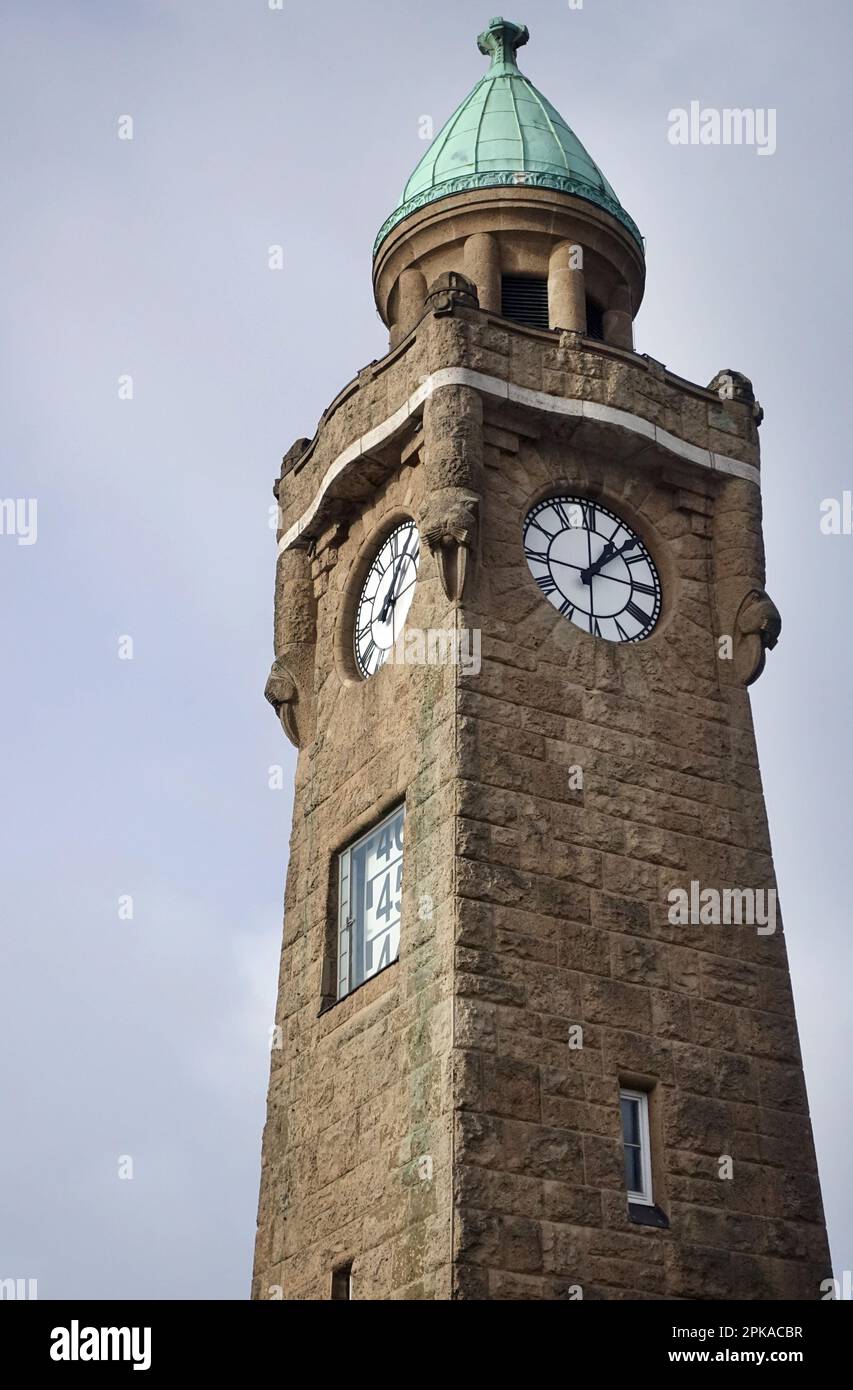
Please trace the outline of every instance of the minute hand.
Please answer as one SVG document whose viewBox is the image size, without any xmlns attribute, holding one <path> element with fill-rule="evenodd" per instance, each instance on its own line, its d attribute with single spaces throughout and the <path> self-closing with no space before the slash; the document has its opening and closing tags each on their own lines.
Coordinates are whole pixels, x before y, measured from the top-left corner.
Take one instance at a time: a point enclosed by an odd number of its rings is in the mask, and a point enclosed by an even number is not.
<svg viewBox="0 0 853 1390">
<path fill-rule="evenodd" d="M 391 583 L 379 616 L 381 622 L 387 621 L 390 609 L 395 605 L 397 596 L 395 591 L 404 567 L 405 561 L 408 557 L 407 551 L 410 537 L 407 537 L 404 546 L 393 573 Z"/>
<path fill-rule="evenodd" d="M 607 542 L 600 556 L 589 566 L 580 572 L 580 577 L 583 583 L 589 584 L 592 578 L 599 573 L 601 569 L 613 559 L 634 548 L 638 543 L 637 538 L 631 538 L 618 548 L 614 547 L 611 541 Z"/>
</svg>

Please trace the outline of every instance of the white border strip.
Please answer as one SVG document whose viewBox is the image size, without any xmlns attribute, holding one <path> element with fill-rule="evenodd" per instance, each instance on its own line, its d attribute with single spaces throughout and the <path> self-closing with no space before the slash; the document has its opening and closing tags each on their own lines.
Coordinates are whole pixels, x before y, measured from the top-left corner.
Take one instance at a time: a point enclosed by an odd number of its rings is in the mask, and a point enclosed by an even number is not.
<svg viewBox="0 0 853 1390">
<path fill-rule="evenodd" d="M 333 482 L 356 460 L 400 431 L 418 408 L 438 390 L 451 385 L 466 385 L 490 395 L 535 409 L 612 424 L 657 444 L 675 456 L 706 468 L 743 478 L 760 487 L 760 472 L 755 466 L 695 446 L 631 413 L 593 402 L 556 396 L 517 386 L 512 383 L 466 368 L 445 368 L 431 374 L 400 408 L 381 424 L 359 438 L 339 455 L 329 467 L 312 502 L 303 514 L 281 538 L 278 547 L 279 554 L 291 548 L 313 520 Z"/>
</svg>

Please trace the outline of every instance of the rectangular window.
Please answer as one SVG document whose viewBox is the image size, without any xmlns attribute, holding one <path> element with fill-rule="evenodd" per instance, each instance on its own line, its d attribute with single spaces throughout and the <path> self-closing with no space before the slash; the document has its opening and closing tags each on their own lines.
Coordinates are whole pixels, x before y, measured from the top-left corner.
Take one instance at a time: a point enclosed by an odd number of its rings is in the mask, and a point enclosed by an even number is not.
<svg viewBox="0 0 853 1390">
<path fill-rule="evenodd" d="M 625 1180 L 629 1202 L 652 1206 L 654 1202 L 652 1191 L 650 1136 L 649 1125 L 648 1093 L 623 1088 L 620 1092 L 620 1103 L 623 1135 Z"/>
<path fill-rule="evenodd" d="M 399 952 L 404 810 L 402 806 L 338 855 L 338 921 L 337 998 L 343 997 L 398 958 Z"/>
</svg>

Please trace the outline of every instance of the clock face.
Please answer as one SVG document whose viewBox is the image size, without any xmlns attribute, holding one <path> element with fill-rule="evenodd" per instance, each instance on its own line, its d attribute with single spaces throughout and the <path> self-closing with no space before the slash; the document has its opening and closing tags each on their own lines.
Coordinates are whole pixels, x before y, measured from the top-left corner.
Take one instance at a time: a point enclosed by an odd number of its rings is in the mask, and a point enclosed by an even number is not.
<svg viewBox="0 0 853 1390">
<path fill-rule="evenodd" d="M 560 495 L 537 504 L 527 515 L 524 525 L 524 551 L 531 573 L 542 592 L 563 615 L 585 632 L 615 642 L 637 642 L 649 636 L 659 617 L 661 605 L 661 586 L 659 576 L 647 549 L 635 532 L 612 511 L 588 499 Z"/>
<path fill-rule="evenodd" d="M 413 599 L 418 570 L 419 536 L 414 522 L 406 522 L 396 528 L 386 539 L 375 558 L 364 581 L 357 607 L 354 636 L 354 653 L 359 672 L 366 678 L 372 676 L 387 659 L 403 629 L 407 613 Z"/>
</svg>

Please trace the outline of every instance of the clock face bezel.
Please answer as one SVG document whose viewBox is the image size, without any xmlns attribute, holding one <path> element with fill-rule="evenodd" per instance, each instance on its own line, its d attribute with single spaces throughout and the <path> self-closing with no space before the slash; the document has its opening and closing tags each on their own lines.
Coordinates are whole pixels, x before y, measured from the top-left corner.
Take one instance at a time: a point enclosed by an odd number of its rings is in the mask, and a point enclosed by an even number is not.
<svg viewBox="0 0 853 1390">
<path fill-rule="evenodd" d="M 387 656 L 372 667 L 364 658 L 364 652 L 360 647 L 360 635 L 371 632 L 369 640 L 375 650 L 390 652 L 404 630 L 416 589 L 420 571 L 420 552 L 421 540 L 417 525 L 412 516 L 398 515 L 395 519 L 372 536 L 361 561 L 357 566 L 350 593 L 344 639 L 348 647 L 345 664 L 350 679 L 363 683 L 372 679 L 387 662 Z M 411 591 L 398 626 L 394 621 L 395 613 L 391 610 L 391 643 L 385 647 L 373 641 L 372 630 L 381 632 L 382 622 L 376 610 L 376 600 L 384 600 L 385 592 L 391 586 L 386 576 L 393 574 L 395 567 L 403 580 L 407 571 L 414 574 L 408 583 L 403 582 L 400 592 L 405 595 L 407 588 Z M 418 545 L 409 553 L 403 547 L 397 555 L 392 542 L 403 532 L 414 533 Z M 381 567 L 377 575 L 377 564 L 390 544 L 389 564 Z M 371 609 L 369 620 L 365 622 L 364 607 L 369 604 Z M 398 562 L 402 564 L 401 575 Z"/>
<path fill-rule="evenodd" d="M 614 507 L 600 495 L 583 494 L 564 482 L 556 492 L 553 487 L 526 507 L 521 529 L 522 550 L 525 566 L 542 597 L 579 632 L 619 647 L 639 644 L 658 636 L 667 606 L 664 599 L 668 565 L 660 565 L 646 539 L 646 528 L 639 527 L 630 508 L 623 509 L 618 499 Z M 615 548 L 610 560 L 596 569 L 587 591 L 578 581 L 585 568 L 597 564 L 609 543 Z M 587 537 L 586 552 L 581 556 L 578 545 L 566 545 L 565 538 L 574 531 Z M 628 586 L 628 603 L 614 609 L 614 598 L 621 593 L 616 584 Z M 536 518 L 550 509 L 558 527 L 537 525 Z M 605 611 L 595 612 L 595 589 L 599 575 L 598 592 Z M 598 546 L 590 542 L 590 533 L 598 538 Z M 589 595 L 591 602 L 588 608 L 582 600 Z M 593 523 L 592 534 L 586 525 L 588 519 Z M 581 521 L 573 521 L 579 507 Z M 552 555 L 555 548 L 561 551 L 559 558 Z"/>
</svg>

